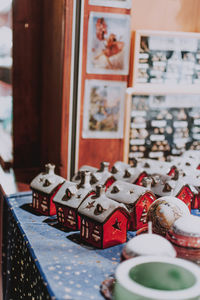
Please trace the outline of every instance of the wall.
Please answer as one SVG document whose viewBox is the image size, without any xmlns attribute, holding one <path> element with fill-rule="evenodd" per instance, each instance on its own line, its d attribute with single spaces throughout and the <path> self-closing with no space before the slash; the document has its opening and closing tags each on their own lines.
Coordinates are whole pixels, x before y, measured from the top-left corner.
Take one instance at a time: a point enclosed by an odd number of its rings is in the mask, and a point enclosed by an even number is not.
<svg viewBox="0 0 200 300">
<path fill-rule="evenodd" d="M 186 31 L 190 32 L 192 31 L 196 32 L 200 31 L 200 22 L 199 18 L 200 12 L 200 0 L 150 0 L 133 0 L 132 11 L 132 19 L 131 26 L 132 30 L 142 29 L 157 30 L 180 31 Z"/>
</svg>

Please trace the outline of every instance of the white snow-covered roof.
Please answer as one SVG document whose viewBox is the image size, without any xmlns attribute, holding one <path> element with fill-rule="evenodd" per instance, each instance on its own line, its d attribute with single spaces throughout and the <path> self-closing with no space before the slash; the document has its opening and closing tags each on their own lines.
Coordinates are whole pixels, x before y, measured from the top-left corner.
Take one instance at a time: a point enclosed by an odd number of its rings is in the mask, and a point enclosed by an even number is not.
<svg viewBox="0 0 200 300">
<path fill-rule="evenodd" d="M 146 172 L 150 175 L 154 173 L 163 174 L 163 175 L 167 175 L 171 169 L 171 168 L 175 165 L 170 162 L 164 161 L 154 160 L 156 159 L 141 158 L 138 164 L 138 166 L 142 167 Z"/>
<path fill-rule="evenodd" d="M 114 176 L 115 179 L 117 180 L 121 180 L 125 182 L 132 183 L 134 183 L 143 172 L 147 172 L 141 167 L 130 167 L 124 171 L 124 174 L 122 178 L 118 178 Z"/>
<path fill-rule="evenodd" d="M 45 165 L 46 169 L 46 171 L 41 173 L 34 178 L 31 182 L 30 185 L 31 189 L 37 190 L 38 191 L 49 195 L 61 184 L 66 180 L 64 178 L 60 176 L 55 174 L 54 171 L 55 166 L 50 164 L 46 164 L 48 165 Z"/>
<path fill-rule="evenodd" d="M 117 161 L 113 164 L 112 168 L 111 173 L 115 175 L 118 173 L 122 173 L 123 174 L 125 170 L 126 169 L 130 167 L 130 165 L 122 161 Z"/>
<path fill-rule="evenodd" d="M 106 193 L 107 197 L 108 197 L 120 203 L 129 204 L 134 204 L 139 198 L 139 197 L 148 192 L 152 194 L 152 192 L 148 189 L 144 187 L 142 187 L 138 185 L 133 184 L 121 181 L 116 181 L 107 189 Z"/>
<path fill-rule="evenodd" d="M 72 182 L 78 182 L 76 183 L 80 182 L 80 178 L 81 180 L 80 175 L 81 171 L 88 171 L 92 173 L 97 171 L 98 169 L 95 167 L 88 165 L 85 165 L 81 166 L 77 173 L 72 177 Z"/>
<path fill-rule="evenodd" d="M 82 203 L 78 209 L 78 213 L 85 216 L 89 217 L 91 219 L 96 221 L 100 223 L 104 223 L 114 211 L 120 208 L 126 211 L 127 215 L 129 213 L 128 212 L 124 204 L 121 204 L 109 198 L 104 194 L 99 197 L 97 199 L 95 195 L 92 195 L 85 199 Z"/>
<path fill-rule="evenodd" d="M 85 186 L 83 182 L 83 185 L 77 184 L 74 182 L 69 181 L 65 181 L 65 182 L 59 190 L 55 197 L 54 196 L 54 201 L 55 203 L 70 207 L 75 209 L 79 207 L 79 206 L 85 198 L 86 197 L 91 193 L 95 191 L 87 181 Z"/>
<path fill-rule="evenodd" d="M 191 188 L 189 184 L 186 184 L 186 182 L 182 180 L 169 180 L 164 183 L 164 184 L 160 182 L 154 186 L 151 187 L 152 192 L 156 195 L 161 197 L 164 196 L 174 196 L 176 197 L 183 187 L 187 185 L 188 186 L 189 186 L 191 190 Z"/>
</svg>

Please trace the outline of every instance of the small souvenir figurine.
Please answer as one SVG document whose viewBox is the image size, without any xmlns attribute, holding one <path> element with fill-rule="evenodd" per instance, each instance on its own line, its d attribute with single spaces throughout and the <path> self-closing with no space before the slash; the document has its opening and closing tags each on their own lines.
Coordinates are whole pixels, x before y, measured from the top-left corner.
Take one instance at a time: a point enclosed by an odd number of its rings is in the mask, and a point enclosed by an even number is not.
<svg viewBox="0 0 200 300">
<path fill-rule="evenodd" d="M 113 246 L 122 243 L 126 242 L 127 236 L 127 230 L 129 214 L 125 206 L 115 201 L 108 198 L 105 194 L 105 188 L 97 184 L 96 189 L 96 194 L 90 196 L 84 201 L 83 201 L 78 210 L 81 219 L 80 236 L 81 239 L 91 245 L 98 248 L 105 248 Z"/>
<path fill-rule="evenodd" d="M 159 198 L 151 204 L 147 213 L 147 222 L 151 221 L 152 222 L 152 226 L 153 232 L 161 235 L 165 236 L 168 231 L 172 225 L 176 220 L 182 216 L 186 216 L 190 215 L 190 212 L 187 206 L 184 202 L 177 198 L 172 196 L 165 196 L 167 197 L 163 197 Z"/>
<path fill-rule="evenodd" d="M 55 165 L 53 165 L 49 163 L 45 165 L 45 172 L 43 172 L 38 175 L 31 181 L 30 186 L 31 190 L 33 191 L 32 202 L 32 206 L 34 210 L 44 215 L 55 215 L 56 213 L 56 208 L 54 202 L 53 204 L 53 199 L 57 192 L 58 191 L 65 180 L 65 179 L 60 176 L 59 176 L 54 173 Z"/>
<path fill-rule="evenodd" d="M 124 260 L 132 258 L 137 256 L 146 255 L 165 256 L 174 257 L 176 256 L 176 252 L 171 243 L 165 238 L 159 235 L 155 234 L 152 233 L 152 225 L 150 221 L 148 224 L 148 233 L 145 233 L 134 237 L 130 240 L 127 242 L 122 251 L 122 255 L 121 256 L 122 260 Z"/>
<path fill-rule="evenodd" d="M 171 228 L 168 232 L 167 236 L 168 240 L 172 243 L 175 248 L 177 252 L 178 257 L 194 261 L 200 265 L 200 219 L 198 216 L 190 215 L 188 216 L 183 216 L 174 222 L 174 223 Z"/>
<path fill-rule="evenodd" d="M 66 181 L 65 182 L 55 196 L 53 201 L 56 205 L 57 213 L 57 217 L 58 221 L 62 226 L 67 228 L 71 230 L 79 230 L 80 228 L 80 219 L 78 216 L 78 208 L 81 204 L 90 194 L 94 193 L 94 191 L 91 186 L 89 180 L 90 182 L 90 172 L 88 171 L 81 171 L 81 180 L 79 184 L 75 184 L 74 182 Z"/>
<path fill-rule="evenodd" d="M 144 187 L 129 183 L 118 180 L 112 184 L 107 191 L 106 194 L 108 197 L 120 203 L 123 203 L 127 208 L 130 214 L 129 230 L 137 230 L 146 225 L 147 221 L 147 212 L 150 206 L 156 198 L 156 197 L 151 191 Z"/>
</svg>

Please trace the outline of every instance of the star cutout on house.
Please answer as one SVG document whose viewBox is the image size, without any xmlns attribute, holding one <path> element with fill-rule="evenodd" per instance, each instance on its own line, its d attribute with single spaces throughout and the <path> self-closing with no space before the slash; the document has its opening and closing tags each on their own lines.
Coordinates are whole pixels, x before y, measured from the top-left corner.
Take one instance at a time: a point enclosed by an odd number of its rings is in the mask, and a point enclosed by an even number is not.
<svg viewBox="0 0 200 300">
<path fill-rule="evenodd" d="M 95 201 L 91 201 L 93 202 L 88 202 L 87 206 L 85 207 L 89 209 L 93 207 L 94 207 L 94 205 Z"/>
<path fill-rule="evenodd" d="M 113 228 L 120 230 L 121 230 L 120 224 L 121 224 L 121 220 L 120 223 L 117 218 L 116 217 L 115 223 L 111 226 L 113 226 Z"/>
</svg>

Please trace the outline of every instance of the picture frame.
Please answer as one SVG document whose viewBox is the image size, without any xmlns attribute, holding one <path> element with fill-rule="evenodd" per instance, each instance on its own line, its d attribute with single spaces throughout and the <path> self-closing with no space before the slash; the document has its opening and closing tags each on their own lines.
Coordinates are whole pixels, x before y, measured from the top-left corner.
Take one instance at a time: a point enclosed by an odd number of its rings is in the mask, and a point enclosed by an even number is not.
<svg viewBox="0 0 200 300">
<path fill-rule="evenodd" d="M 82 136 L 83 138 L 102 139 L 123 139 L 124 108 L 124 102 L 126 87 L 126 82 L 116 81 L 95 80 L 86 80 L 85 83 L 84 111 L 83 118 L 83 127 Z"/>
<path fill-rule="evenodd" d="M 177 86 L 181 87 L 186 85 L 189 86 L 196 86 L 200 85 L 200 34 L 191 32 L 174 32 L 164 31 L 142 30 L 138 30 L 135 32 L 134 47 L 134 56 L 132 70 L 132 86 L 138 86 L 142 87 L 146 86 L 150 86 L 154 87 L 167 85 L 170 86 Z"/>
<path fill-rule="evenodd" d="M 129 64 L 130 42 L 130 15 L 98 12 L 91 12 L 89 16 L 88 30 L 87 53 L 87 65 L 86 69 L 87 73 L 92 74 L 113 74 L 128 75 L 129 71 Z"/>
<path fill-rule="evenodd" d="M 124 144 L 123 159 L 125 162 L 130 163 L 135 158 L 148 158 L 165 160 L 168 155 L 180 155 L 187 149 L 200 150 L 200 95 L 198 91 L 194 89 L 193 91 L 185 89 L 181 91 L 174 90 L 168 91 L 166 90 L 154 91 L 150 88 L 142 91 L 135 88 L 128 88 L 127 90 L 125 104 Z"/>
<path fill-rule="evenodd" d="M 116 7 L 130 9 L 132 5 L 132 1 L 130 0 L 89 0 L 89 5 L 101 6 L 110 7 Z"/>
</svg>

